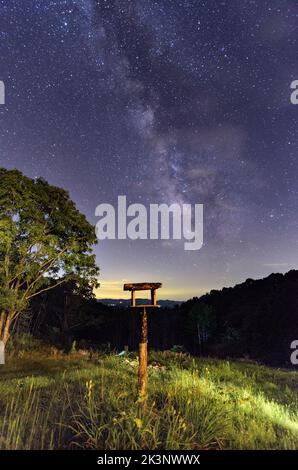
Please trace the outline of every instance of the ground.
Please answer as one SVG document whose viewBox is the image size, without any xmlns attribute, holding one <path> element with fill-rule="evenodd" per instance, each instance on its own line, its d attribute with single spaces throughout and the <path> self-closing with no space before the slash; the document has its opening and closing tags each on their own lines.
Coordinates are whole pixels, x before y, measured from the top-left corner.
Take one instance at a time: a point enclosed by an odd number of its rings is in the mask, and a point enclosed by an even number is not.
<svg viewBox="0 0 298 470">
<path fill-rule="evenodd" d="M 137 400 L 136 388 L 137 378 L 137 359 L 134 354 L 124 357 L 100 354 L 91 355 L 83 351 L 65 355 L 53 349 L 50 353 L 25 352 L 9 357 L 5 366 L 0 366 L 0 449 L 69 449 L 73 448 L 122 449 L 298 449 L 298 372 L 270 368 L 249 362 L 194 358 L 186 354 L 170 352 L 150 352 L 149 393 L 146 405 Z"/>
</svg>

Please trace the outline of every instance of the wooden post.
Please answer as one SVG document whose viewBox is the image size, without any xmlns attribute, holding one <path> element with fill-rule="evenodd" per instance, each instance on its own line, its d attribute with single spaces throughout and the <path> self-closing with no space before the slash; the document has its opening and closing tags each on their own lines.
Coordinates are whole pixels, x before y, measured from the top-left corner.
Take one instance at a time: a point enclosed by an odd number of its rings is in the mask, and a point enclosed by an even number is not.
<svg viewBox="0 0 298 470">
<path fill-rule="evenodd" d="M 148 331 L 147 314 L 145 306 L 141 315 L 141 334 L 139 346 L 139 364 L 138 379 L 138 383 L 139 397 L 143 400 L 145 400 L 147 395 L 147 374 L 148 374 L 147 370 L 148 352 L 147 348 L 148 342 Z"/>
<path fill-rule="evenodd" d="M 135 305 L 135 290 L 132 290 L 131 293 L 131 306 L 134 307 L 135 307 L 136 303 Z"/>
<path fill-rule="evenodd" d="M 152 306 L 156 306 L 156 289 L 151 289 L 151 304 Z"/>
<path fill-rule="evenodd" d="M 147 369 L 148 357 L 148 337 L 147 308 L 155 309 L 159 307 L 156 300 L 156 290 L 163 286 L 158 282 L 143 282 L 141 283 L 128 283 L 123 286 L 124 291 L 131 291 L 131 307 L 134 309 L 141 310 L 140 316 L 141 324 L 141 330 L 139 346 L 139 359 L 138 382 L 138 389 L 139 397 L 143 402 L 145 404 L 147 396 L 147 389 L 148 373 Z M 136 300 L 135 291 L 143 291 L 146 290 L 151 290 L 151 304 L 136 304 Z"/>
</svg>

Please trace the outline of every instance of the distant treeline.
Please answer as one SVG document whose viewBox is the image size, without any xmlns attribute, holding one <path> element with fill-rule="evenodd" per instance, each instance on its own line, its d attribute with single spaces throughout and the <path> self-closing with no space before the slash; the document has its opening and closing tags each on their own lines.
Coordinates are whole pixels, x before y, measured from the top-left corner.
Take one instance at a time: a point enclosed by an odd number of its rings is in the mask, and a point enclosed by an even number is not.
<svg viewBox="0 0 298 470">
<path fill-rule="evenodd" d="M 243 283 L 233 287 L 211 292 L 199 298 L 194 298 L 174 308 L 163 308 L 149 312 L 149 342 L 151 348 L 160 349 L 181 348 L 194 354 L 222 357 L 244 357 L 274 365 L 290 365 L 290 343 L 298 338 L 298 271 L 293 270 L 285 274 L 272 274 L 267 278 L 259 280 L 248 279 Z M 26 327 L 36 336 L 43 338 L 55 345 L 69 349 L 76 342 L 77 347 L 86 348 L 97 348 L 120 351 L 127 346 L 129 350 L 137 349 L 139 329 L 138 324 L 138 313 L 126 308 L 110 307 L 80 293 L 69 283 L 48 292 L 31 302 L 31 309 Z M 25 327 L 20 324 L 19 329 Z"/>
</svg>

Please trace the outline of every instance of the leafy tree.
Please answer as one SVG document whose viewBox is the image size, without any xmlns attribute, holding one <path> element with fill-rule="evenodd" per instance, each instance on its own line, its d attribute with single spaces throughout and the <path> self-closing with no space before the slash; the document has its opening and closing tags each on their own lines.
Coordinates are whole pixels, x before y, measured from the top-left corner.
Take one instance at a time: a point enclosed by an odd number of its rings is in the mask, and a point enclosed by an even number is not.
<svg viewBox="0 0 298 470">
<path fill-rule="evenodd" d="M 100 318 L 98 304 L 95 299 L 94 293 L 90 286 L 86 286 L 79 284 L 73 280 L 65 282 L 54 289 L 49 290 L 34 298 L 30 301 L 31 321 L 29 328 L 34 335 L 41 336 L 52 342 L 57 346 L 62 347 L 68 352 L 72 343 L 78 333 L 100 323 Z"/>
<path fill-rule="evenodd" d="M 32 180 L 16 170 L 9 171 L 0 167 L 0 338 L 6 343 L 9 337 L 12 325 L 25 310 L 32 298 L 63 283 L 71 280 L 82 286 L 87 286 L 91 289 L 99 284 L 97 280 L 99 271 L 95 263 L 95 257 L 92 253 L 92 245 L 96 243 L 96 238 L 94 229 L 84 216 L 78 211 L 65 190 L 50 185 L 41 178 Z"/>
<path fill-rule="evenodd" d="M 194 305 L 191 309 L 190 313 L 192 320 L 195 324 L 197 328 L 195 328 L 200 348 L 200 351 L 202 354 L 203 344 L 208 341 L 210 333 L 211 333 L 214 327 L 214 319 L 212 313 L 212 307 L 205 303 L 199 303 Z"/>
</svg>

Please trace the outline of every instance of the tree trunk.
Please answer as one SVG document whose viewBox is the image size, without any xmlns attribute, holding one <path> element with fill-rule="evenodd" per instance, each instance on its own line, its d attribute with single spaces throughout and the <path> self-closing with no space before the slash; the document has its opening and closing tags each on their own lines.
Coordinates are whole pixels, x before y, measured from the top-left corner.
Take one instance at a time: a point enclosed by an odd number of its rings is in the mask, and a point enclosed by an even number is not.
<svg viewBox="0 0 298 470">
<path fill-rule="evenodd" d="M 0 321 L 0 340 L 4 341 L 5 346 L 10 336 L 10 329 L 13 321 L 15 317 L 16 312 L 11 312 L 7 313 L 5 312 L 1 312 Z"/>
<path fill-rule="evenodd" d="M 62 325 L 62 332 L 66 335 L 68 334 L 69 330 L 69 324 L 68 320 L 70 309 L 69 301 L 68 298 L 67 293 L 65 297 L 63 312 Z"/>
<path fill-rule="evenodd" d="M 0 316 L 0 339 L 2 338 L 2 334 L 5 322 L 6 314 L 6 312 L 5 311 L 1 311 Z"/>
</svg>

